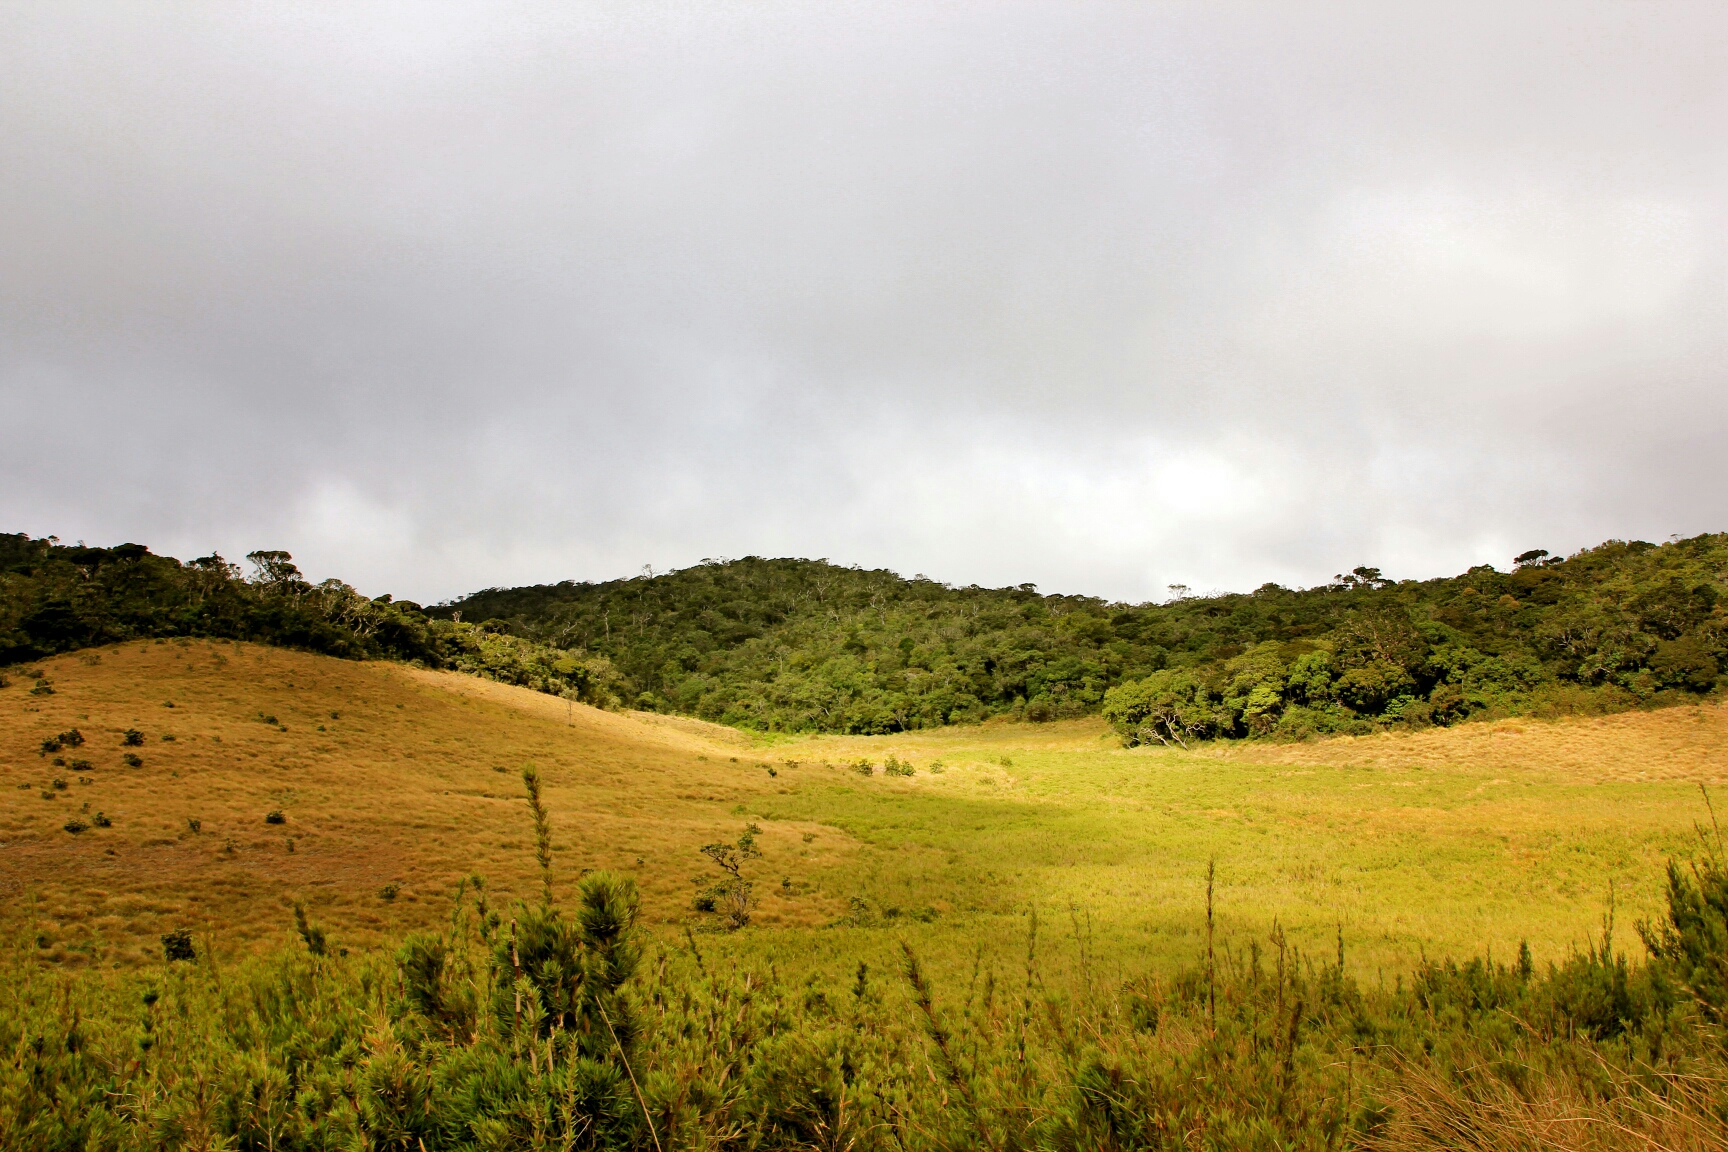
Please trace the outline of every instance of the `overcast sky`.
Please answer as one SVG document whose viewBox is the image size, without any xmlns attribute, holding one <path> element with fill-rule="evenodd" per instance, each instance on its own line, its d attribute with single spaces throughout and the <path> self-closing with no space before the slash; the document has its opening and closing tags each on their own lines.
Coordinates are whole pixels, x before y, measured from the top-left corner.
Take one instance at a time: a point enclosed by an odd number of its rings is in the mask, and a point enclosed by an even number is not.
<svg viewBox="0 0 1728 1152">
<path fill-rule="evenodd" d="M 1147 600 L 1179 581 L 1200 590 L 1312 584 L 1362 562 L 1403 578 L 1447 574 L 1522 551 L 1728 529 L 1728 6 L 1541 4 L 857 4 L 76 4 L 0 7 L 0 529 L 191 555 L 285 547 L 309 573 L 429 602 L 489 585 L 613 577 L 747 554 L 823 557 L 944 579 Z"/>
</svg>

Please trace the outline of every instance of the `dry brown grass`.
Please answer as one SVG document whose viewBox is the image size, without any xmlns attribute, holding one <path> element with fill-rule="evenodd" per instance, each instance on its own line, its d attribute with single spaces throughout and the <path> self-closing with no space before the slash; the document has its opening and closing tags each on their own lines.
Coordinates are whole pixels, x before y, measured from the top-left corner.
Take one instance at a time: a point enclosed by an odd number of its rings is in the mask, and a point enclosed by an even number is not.
<svg viewBox="0 0 1728 1152">
<path fill-rule="evenodd" d="M 42 662 L 56 693 L 35 697 L 18 681 L 0 692 L 0 897 L 10 906 L 7 930 L 49 940 L 44 959 L 134 961 L 154 951 L 159 933 L 183 924 L 233 944 L 279 941 L 289 929 L 291 902 L 301 900 L 346 942 L 365 945 L 441 915 L 456 879 L 480 871 L 499 892 L 530 892 L 533 863 L 519 771 L 530 760 L 540 768 L 554 815 L 557 870 L 566 883 L 588 868 L 625 868 L 641 881 L 649 919 L 672 917 L 687 906 L 701 843 L 735 836 L 744 819 L 731 809 L 785 785 L 738 756 L 742 735 L 696 721 L 637 720 L 482 680 L 379 663 L 356 663 L 254 645 L 194 641 L 130 644 Z M 818 875 L 849 852 L 848 838 L 830 827 L 808 845 L 799 833 L 818 829 L 786 820 L 767 830 L 765 842 Z M 841 902 L 812 891 L 794 896 L 765 888 L 758 918 L 764 924 L 810 924 L 831 919 Z M 58 755 L 92 763 L 81 775 L 38 754 L 42 739 L 77 726 L 88 742 Z M 114 825 L 71 836 L 61 826 L 76 813 L 88 820 L 101 810 Z M 127 727 L 146 734 L 143 748 L 121 746 Z M 389 882 L 402 886 L 393 903 L 378 895 Z M 141 754 L 142 767 L 124 766 L 125 752 Z M 264 822 L 273 809 L 287 816 L 280 826 Z M 70 785 L 56 794 L 49 783 L 57 775 Z"/>
<path fill-rule="evenodd" d="M 1605 1062 L 1597 1062 L 1588 1089 L 1570 1075 L 1548 1076 L 1523 1091 L 1489 1073 L 1457 1083 L 1426 1068 L 1404 1066 L 1387 1098 L 1396 1105 L 1396 1120 L 1366 1145 L 1377 1152 L 1608 1152 L 1625 1149 L 1647 1149 L 1653 1152 L 1728 1152 L 1728 1127 L 1715 1112 L 1720 1082 L 1697 1075 L 1651 1075 L 1637 1081 Z"/>
<path fill-rule="evenodd" d="M 529 760 L 541 769 L 554 815 L 559 883 L 572 884 L 584 868 L 624 869 L 640 881 L 651 926 L 687 919 L 694 887 L 716 879 L 696 849 L 737 835 L 748 819 L 763 825 L 756 923 L 767 928 L 815 928 L 847 915 L 854 896 L 879 909 L 937 910 L 940 920 L 917 928 L 932 959 L 970 957 L 981 940 L 1010 947 L 1028 903 L 1096 914 L 1100 945 L 1126 963 L 1183 959 L 1191 945 L 1199 881 L 1210 858 L 1220 862 L 1220 914 L 1239 930 L 1260 935 L 1276 916 L 1305 946 L 1326 948 L 1343 921 L 1356 963 L 1394 973 L 1419 955 L 1510 949 L 1526 938 L 1545 961 L 1595 933 L 1611 880 L 1627 920 L 1655 910 L 1663 860 L 1684 849 L 1703 810 L 1690 780 L 1728 777 L 1728 708 L 1707 707 L 1558 722 L 1528 721 L 1302 745 L 1125 750 L 1096 719 L 1030 726 L 999 722 L 886 737 L 757 738 L 690 719 L 608 712 L 469 677 L 219 642 L 133 643 L 43 663 L 58 690 L 38 698 L 18 676 L 0 698 L 0 924 L 49 962 L 133 962 L 155 952 L 160 932 L 186 925 L 242 948 L 281 942 L 299 899 L 347 945 L 369 946 L 441 916 L 457 878 L 479 872 L 501 893 L 533 893 L 532 850 L 518 771 Z M 42 738 L 77 725 L 89 743 L 60 755 L 91 760 L 88 785 L 37 754 Z M 862 946 L 827 932 L 783 940 L 768 932 L 738 946 L 827 955 Z M 859 776 L 846 763 L 895 755 L 918 766 L 914 777 Z M 61 825 L 101 810 L 115 825 L 70 836 Z M 146 733 L 145 747 L 124 749 L 119 734 L 131 726 Z M 52 800 L 40 796 L 57 773 L 72 783 Z"/>
<path fill-rule="evenodd" d="M 1214 748 L 1212 753 L 1250 762 L 1304 766 L 1362 767 L 1379 765 L 1434 770 L 1529 772 L 1582 782 L 1717 781 L 1728 779 L 1728 704 L 1705 704 L 1602 717 L 1544 721 L 1525 719 L 1470 724 L 1405 734 L 1350 737 L 1292 745 L 1256 744 Z"/>
</svg>

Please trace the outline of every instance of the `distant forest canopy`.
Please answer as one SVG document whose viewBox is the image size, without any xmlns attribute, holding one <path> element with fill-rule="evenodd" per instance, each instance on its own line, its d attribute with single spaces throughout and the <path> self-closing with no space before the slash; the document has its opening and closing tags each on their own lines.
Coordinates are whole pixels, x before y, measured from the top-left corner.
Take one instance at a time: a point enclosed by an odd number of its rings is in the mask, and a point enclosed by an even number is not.
<svg viewBox="0 0 1728 1152">
<path fill-rule="evenodd" d="M 266 643 L 354 659 L 389 658 L 464 671 L 605 706 L 616 706 L 618 679 L 603 656 L 566 652 L 479 626 L 429 618 L 417 604 L 384 596 L 369 599 L 337 579 L 309 584 L 286 551 L 251 552 L 251 575 L 216 554 L 184 563 L 130 543 L 110 548 L 60 545 L 54 537 L 35 539 L 23 534 L 0 534 L 0 667 L 58 653 L 138 638 L 207 637 Z"/>
<path fill-rule="evenodd" d="M 1728 646 L 1728 533 L 1663 543 L 1611 541 L 1563 559 L 1535 549 L 1517 557 L 1508 573 L 1483 565 L 1450 579 L 1392 581 L 1364 566 L 1315 589 L 1294 590 L 1269 583 L 1251 593 L 1177 598 L 1162 604 L 1127 605 L 1084 596 L 1039 595 L 1033 585 L 987 590 L 797 558 L 708 561 L 680 571 L 606 582 L 491 589 L 427 610 L 435 618 L 470 621 L 551 647 L 605 656 L 630 703 L 758 730 L 881 733 L 1006 715 L 1036 721 L 1101 712 L 1131 743 L 1259 736 L 1287 739 L 1452 723 L 1469 717 L 1609 712 L 1717 691 Z"/>
<path fill-rule="evenodd" d="M 992 590 L 802 559 L 711 560 L 680 571 L 606 582 L 491 589 L 431 608 L 385 596 L 369 599 L 338 580 L 308 583 L 286 552 L 254 551 L 249 574 L 215 554 L 184 563 L 131 543 L 102 549 L 0 534 L 0 666 L 130 638 L 201 636 L 265 642 L 352 658 L 391 658 L 464 671 L 596 704 L 678 712 L 758 731 L 880 733 L 1002 716 L 1039 721 L 1101 712 L 1131 743 L 1243 737 L 1293 738 L 1453 723 L 1471 717 L 1607 712 L 1718 693 L 1728 652 L 1728 533 L 1663 543 L 1612 541 L 1565 558 L 1527 551 L 1504 574 L 1487 565 L 1444 580 L 1392 581 L 1367 566 L 1305 591 L 1268 584 L 1252 592 L 1131 605 L 1082 596 L 1040 595 L 1032 584 Z"/>
</svg>

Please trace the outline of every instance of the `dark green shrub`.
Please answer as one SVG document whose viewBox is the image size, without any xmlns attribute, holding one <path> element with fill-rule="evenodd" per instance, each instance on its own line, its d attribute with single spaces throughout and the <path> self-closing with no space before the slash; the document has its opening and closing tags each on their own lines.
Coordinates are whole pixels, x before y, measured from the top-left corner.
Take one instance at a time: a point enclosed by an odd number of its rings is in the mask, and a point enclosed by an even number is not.
<svg viewBox="0 0 1728 1152">
<path fill-rule="evenodd" d="M 297 902 L 293 905 L 293 910 L 296 930 L 312 955 L 322 957 L 328 954 L 328 942 L 325 930 L 310 923 L 301 904 Z"/>
<path fill-rule="evenodd" d="M 49 680 L 45 678 L 37 681 L 30 691 L 31 695 L 39 696 L 54 695 L 54 690 Z"/>
<path fill-rule="evenodd" d="M 145 741 L 144 734 L 139 730 L 128 728 L 123 733 L 123 746 L 142 746 Z"/>
<path fill-rule="evenodd" d="M 58 737 L 49 737 L 42 740 L 39 751 L 39 755 L 45 757 L 48 755 L 61 751 L 62 746 L 61 742 Z"/>
<path fill-rule="evenodd" d="M 284 813 L 279 810 L 274 810 L 266 814 L 264 819 L 267 824 L 276 825 L 280 825 L 285 824 L 286 820 Z"/>
<path fill-rule="evenodd" d="M 63 778 L 59 777 L 55 777 L 51 783 L 52 788 L 56 790 L 65 790 L 68 786 L 67 781 Z"/>
<path fill-rule="evenodd" d="M 94 815 L 92 822 L 96 828 L 108 828 L 112 826 L 112 820 L 106 816 L 103 812 L 99 811 Z"/>
<path fill-rule="evenodd" d="M 187 823 L 189 831 L 195 835 L 201 833 L 201 820 L 198 818 L 188 818 Z"/>
<path fill-rule="evenodd" d="M 76 835 L 88 830 L 90 826 L 85 821 L 75 815 L 67 821 L 63 826 L 64 830 L 69 833 Z"/>
<path fill-rule="evenodd" d="M 68 748 L 82 746 L 85 742 L 85 738 L 78 728 L 73 728 L 65 732 L 60 733 L 56 738 L 61 744 Z"/>
<path fill-rule="evenodd" d="M 392 882 L 386 884 L 381 887 L 378 894 L 381 899 L 386 902 L 393 902 L 397 897 L 400 891 L 400 886 L 396 883 Z"/>
<path fill-rule="evenodd" d="M 164 958 L 167 962 L 184 961 L 192 961 L 197 958 L 190 930 L 181 928 L 163 934 L 160 939 L 163 946 Z"/>
<path fill-rule="evenodd" d="M 874 775 L 874 765 L 867 759 L 861 758 L 853 763 L 852 768 L 859 774 L 868 777 Z"/>
<path fill-rule="evenodd" d="M 93 770 L 93 765 L 91 761 L 79 758 L 75 758 L 70 761 L 69 767 L 75 772 L 87 772 Z"/>
<path fill-rule="evenodd" d="M 128 752 L 123 754 L 122 761 L 126 766 L 134 768 L 141 767 L 143 763 L 142 758 L 136 754 Z"/>
</svg>

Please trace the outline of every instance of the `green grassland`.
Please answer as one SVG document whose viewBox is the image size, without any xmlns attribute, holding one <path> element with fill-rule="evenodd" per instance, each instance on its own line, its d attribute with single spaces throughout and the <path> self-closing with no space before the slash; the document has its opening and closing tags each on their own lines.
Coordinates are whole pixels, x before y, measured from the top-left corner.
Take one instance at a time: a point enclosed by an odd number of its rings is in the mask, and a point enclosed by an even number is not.
<svg viewBox="0 0 1728 1152">
<path fill-rule="evenodd" d="M 1662 865 L 1709 849 L 1704 791 L 1728 774 L 1728 708 L 1709 702 L 1601 717 L 1480 723 L 1293 744 L 1239 741 L 1129 747 L 1099 719 L 949 726 L 888 736 L 749 734 L 691 719 L 609 711 L 475 676 L 250 645 L 185 639 L 125 643 L 44 660 L 0 693 L 0 888 L 5 888 L 0 1137 L 28 1148 L 706 1148 L 1453 1147 L 1461 1124 L 1507 1146 L 1563 1146 L 1581 1116 L 1620 1135 L 1599 1147 L 1714 1147 L 1721 1043 L 1678 969 L 1646 967 L 1634 921 L 1667 922 Z M 749 888 L 746 926 L 704 908 L 729 847 Z M 520 773 L 532 764 L 549 814 L 537 830 Z M 186 928 L 197 960 L 167 960 L 162 936 Z M 76 726 L 83 743 L 44 747 Z M 1603 951 L 1611 898 L 1618 932 Z"/>
</svg>

